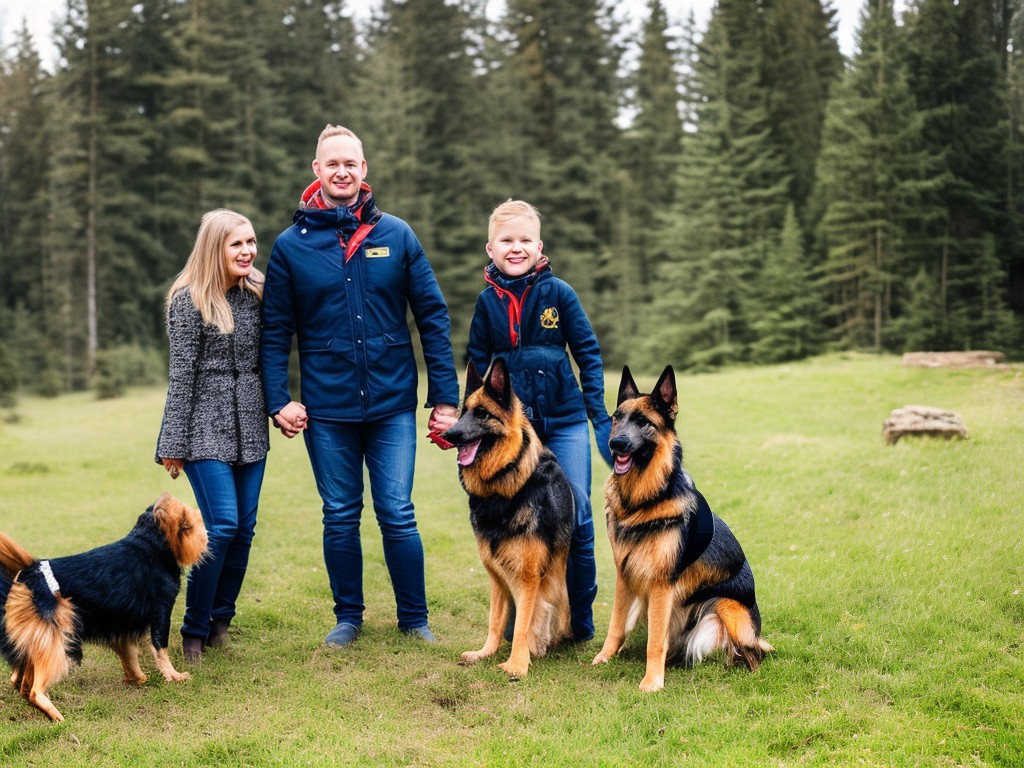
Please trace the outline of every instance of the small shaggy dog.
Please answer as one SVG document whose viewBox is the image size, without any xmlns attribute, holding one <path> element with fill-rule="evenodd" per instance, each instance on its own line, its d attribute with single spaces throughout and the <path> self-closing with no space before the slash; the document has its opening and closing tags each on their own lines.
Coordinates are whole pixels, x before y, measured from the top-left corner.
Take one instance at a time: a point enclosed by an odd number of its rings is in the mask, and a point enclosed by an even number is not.
<svg viewBox="0 0 1024 768">
<path fill-rule="evenodd" d="M 47 696 L 48 689 L 67 673 L 72 661 L 81 662 L 83 641 L 108 644 L 121 660 L 126 683 L 141 684 L 147 680 L 139 665 L 138 650 L 148 630 L 156 666 L 167 681 L 187 680 L 189 674 L 175 671 L 167 652 L 172 608 L 180 589 L 181 569 L 199 561 L 207 549 L 207 534 L 199 511 L 164 493 L 138 520 L 125 539 L 79 554 L 38 561 L 6 535 L 0 532 L 0 652 L 14 670 L 10 680 L 23 697 L 54 720 L 65 719 Z"/>
</svg>

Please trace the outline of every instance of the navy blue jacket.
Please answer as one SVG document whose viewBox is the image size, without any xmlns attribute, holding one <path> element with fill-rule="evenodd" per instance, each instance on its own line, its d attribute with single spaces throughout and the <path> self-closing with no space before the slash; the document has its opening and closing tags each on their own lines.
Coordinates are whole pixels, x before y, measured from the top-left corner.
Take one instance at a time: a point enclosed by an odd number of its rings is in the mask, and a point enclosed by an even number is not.
<svg viewBox="0 0 1024 768">
<path fill-rule="evenodd" d="M 370 195 L 359 213 L 372 211 L 376 224 L 347 262 L 341 241 L 348 243 L 361 221 L 345 206 L 327 210 L 303 206 L 293 216 L 293 225 L 277 237 L 268 263 L 264 293 L 261 362 L 268 414 L 274 414 L 292 400 L 288 384 L 288 363 L 293 337 L 297 335 L 301 380 L 301 397 L 310 418 L 346 422 L 372 421 L 417 408 L 417 366 L 407 319 L 409 307 L 419 333 L 428 379 L 426 406 L 458 403 L 458 384 L 451 345 L 448 309 L 426 255 L 410 227 L 402 219 L 378 212 Z"/>
<path fill-rule="evenodd" d="M 494 356 L 502 356 L 507 362 L 514 391 L 523 403 L 529 417 L 541 436 L 556 426 L 591 420 L 602 456 L 606 456 L 610 419 L 604 401 L 604 369 L 598 341 L 587 316 L 574 290 L 565 282 L 554 276 L 549 267 L 544 267 L 532 277 L 533 283 L 525 295 L 517 328 L 510 328 L 509 300 L 490 284 L 478 297 L 471 323 L 468 356 L 482 376 Z M 487 275 L 500 287 L 503 277 L 491 266 Z M 574 374 L 566 347 L 579 367 L 579 384 Z"/>
</svg>

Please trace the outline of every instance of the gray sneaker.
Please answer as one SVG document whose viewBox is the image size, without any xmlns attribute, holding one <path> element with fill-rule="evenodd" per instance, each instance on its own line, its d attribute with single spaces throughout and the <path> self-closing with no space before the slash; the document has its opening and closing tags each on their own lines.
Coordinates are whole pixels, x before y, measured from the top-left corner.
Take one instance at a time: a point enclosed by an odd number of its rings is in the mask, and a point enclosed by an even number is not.
<svg viewBox="0 0 1024 768">
<path fill-rule="evenodd" d="M 344 647 L 353 643 L 358 636 L 360 631 L 360 627 L 351 623 L 343 622 L 339 622 L 327 635 L 324 642 L 326 646 Z"/>
<path fill-rule="evenodd" d="M 404 634 L 417 638 L 432 645 L 438 641 L 427 624 L 422 626 L 404 630 L 402 630 Z"/>
</svg>

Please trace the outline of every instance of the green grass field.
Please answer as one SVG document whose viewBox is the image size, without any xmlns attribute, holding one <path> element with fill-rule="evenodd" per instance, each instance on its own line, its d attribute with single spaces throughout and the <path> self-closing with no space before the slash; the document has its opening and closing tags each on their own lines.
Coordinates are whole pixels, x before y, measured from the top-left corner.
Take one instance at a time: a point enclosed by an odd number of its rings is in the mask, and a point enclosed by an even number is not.
<svg viewBox="0 0 1024 768">
<path fill-rule="evenodd" d="M 669 668 L 664 692 L 641 694 L 645 636 L 635 632 L 620 657 L 597 669 L 590 665 L 607 628 L 614 578 L 596 482 L 599 584 L 594 642 L 556 650 L 513 684 L 495 666 L 509 652 L 471 668 L 457 665 L 460 651 L 480 647 L 486 632 L 488 582 L 478 560 L 453 454 L 420 443 L 415 501 L 426 552 L 431 624 L 441 642 L 428 647 L 398 633 L 376 523 L 367 509 L 363 536 L 367 609 L 362 637 L 349 649 L 328 652 L 320 644 L 333 619 L 321 548 L 320 506 L 302 443 L 274 436 L 252 558 L 228 650 L 210 652 L 187 683 L 166 684 L 145 657 L 150 683 L 124 688 L 119 661 L 108 649 L 88 645 L 84 663 L 50 691 L 67 720 L 57 725 L 23 702 L 6 682 L 0 688 L 0 764 L 8 766 L 334 766 L 1024 765 L 1024 470 L 1024 369 L 953 371 L 903 368 L 897 358 L 847 355 L 789 365 L 680 377 L 680 430 L 688 467 L 702 492 L 739 538 L 754 569 L 766 638 L 778 649 L 754 675 L 712 659 L 693 669 Z M 69 554 L 120 538 L 163 489 L 193 501 L 186 478 L 172 482 L 152 458 L 165 393 L 151 388 L 104 402 L 85 394 L 50 400 L 22 398 L 12 419 L 0 425 L 0 527 L 39 557 Z M 880 429 L 891 409 L 911 403 L 944 407 L 960 412 L 971 434 L 968 441 L 908 439 L 886 447 Z M 659 371 L 635 372 L 641 388 L 650 388 Z M 181 666 L 180 638 L 172 633 L 172 660 Z M 609 400 L 618 386 L 618 374 L 609 376 Z M 609 472 L 596 458 L 596 477 Z"/>
</svg>

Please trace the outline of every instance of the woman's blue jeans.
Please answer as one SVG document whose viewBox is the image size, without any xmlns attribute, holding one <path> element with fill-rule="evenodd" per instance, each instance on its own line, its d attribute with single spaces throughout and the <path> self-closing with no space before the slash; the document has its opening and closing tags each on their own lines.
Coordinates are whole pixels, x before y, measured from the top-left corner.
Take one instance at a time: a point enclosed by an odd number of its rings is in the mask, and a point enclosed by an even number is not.
<svg viewBox="0 0 1024 768">
<path fill-rule="evenodd" d="M 206 639 L 212 619 L 229 621 L 235 616 L 235 603 L 244 579 L 256 525 L 258 503 L 265 467 L 265 460 L 245 465 L 234 465 L 212 459 L 185 463 L 184 470 L 190 482 L 208 533 L 208 553 L 201 562 L 190 570 L 186 590 L 185 614 L 181 635 Z"/>
<path fill-rule="evenodd" d="M 363 570 L 360 530 L 364 483 L 363 469 L 364 461 L 368 473 L 374 513 L 382 535 L 384 556 L 395 597 L 399 629 L 406 630 L 427 625 L 423 546 L 414 515 L 412 492 L 417 438 L 415 412 L 407 411 L 376 422 L 348 423 L 309 420 L 304 436 L 312 468 L 323 504 L 323 547 L 325 563 L 334 600 L 336 621 L 361 626 L 364 611 Z"/>
<path fill-rule="evenodd" d="M 571 622 L 574 640 L 589 640 L 594 634 L 592 606 L 597 593 L 593 514 L 590 499 L 592 471 L 590 435 L 588 421 L 546 429 L 544 434 L 538 435 L 544 445 L 552 451 L 573 487 L 573 492 L 576 497 L 576 525 L 571 543 L 567 568 L 567 585 L 570 604 Z"/>
</svg>

